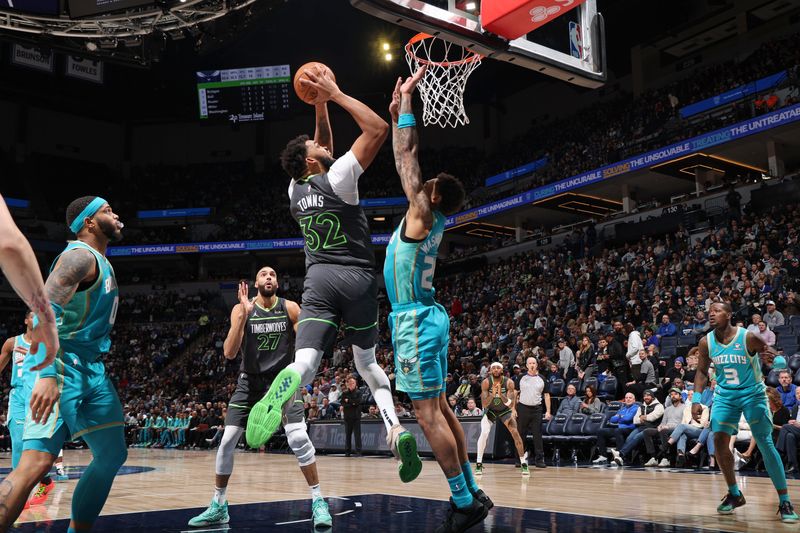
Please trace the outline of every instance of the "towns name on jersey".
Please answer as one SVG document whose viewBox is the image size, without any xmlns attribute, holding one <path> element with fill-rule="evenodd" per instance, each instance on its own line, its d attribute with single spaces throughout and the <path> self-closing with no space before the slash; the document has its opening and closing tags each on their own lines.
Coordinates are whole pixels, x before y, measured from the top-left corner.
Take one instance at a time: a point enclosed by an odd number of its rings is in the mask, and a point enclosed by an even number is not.
<svg viewBox="0 0 800 533">
<path fill-rule="evenodd" d="M 283 332 L 287 331 L 287 321 L 278 321 L 280 322 L 262 323 L 255 323 L 251 322 L 250 325 L 251 333 L 255 334 L 266 333 Z"/>
<path fill-rule="evenodd" d="M 324 207 L 324 196 L 316 194 L 310 194 L 312 195 L 307 195 L 298 200 L 297 205 L 301 211 L 305 211 L 307 208 L 312 207 L 320 208 Z"/>
</svg>

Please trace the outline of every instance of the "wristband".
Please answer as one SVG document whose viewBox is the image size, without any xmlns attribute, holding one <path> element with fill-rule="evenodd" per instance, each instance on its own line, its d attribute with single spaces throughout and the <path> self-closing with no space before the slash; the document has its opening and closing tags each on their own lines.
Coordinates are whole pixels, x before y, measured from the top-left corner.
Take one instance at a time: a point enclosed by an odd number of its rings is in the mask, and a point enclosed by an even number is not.
<svg viewBox="0 0 800 533">
<path fill-rule="evenodd" d="M 402 129 L 410 127 L 414 127 L 416 124 L 415 118 L 413 114 L 408 113 L 406 114 L 401 114 L 398 119 L 398 129 Z"/>
<path fill-rule="evenodd" d="M 39 378 L 47 378 L 56 377 L 57 373 L 55 368 L 55 364 L 52 364 L 39 371 Z M 64 312 L 63 307 L 56 303 L 51 301 L 50 304 L 55 316 L 56 325 L 58 324 L 63 317 Z M 37 314 L 34 314 L 33 323 L 32 327 L 35 328 L 39 325 L 39 319 Z M 35 354 L 38 357 L 43 348 L 41 343 L 38 344 Z M 46 356 L 46 352 L 43 357 L 38 360 L 36 364 L 39 364 Z"/>
</svg>

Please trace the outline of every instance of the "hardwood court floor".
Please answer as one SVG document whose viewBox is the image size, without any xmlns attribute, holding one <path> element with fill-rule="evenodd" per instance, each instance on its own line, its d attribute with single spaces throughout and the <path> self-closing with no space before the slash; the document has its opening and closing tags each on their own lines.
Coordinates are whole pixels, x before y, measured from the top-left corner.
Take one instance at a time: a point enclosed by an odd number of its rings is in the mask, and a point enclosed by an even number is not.
<svg viewBox="0 0 800 533">
<path fill-rule="evenodd" d="M 741 476 L 739 482 L 749 502 L 732 517 L 717 516 L 715 509 L 724 493 L 724 481 L 721 475 L 634 469 L 555 467 L 532 469 L 530 478 L 525 478 L 511 465 L 487 464 L 479 484 L 499 507 L 547 510 L 582 516 L 597 516 L 718 531 L 798 531 L 800 526 L 781 524 L 777 519 L 777 497 L 768 477 Z M 147 471 L 118 476 L 102 514 L 112 514 L 205 507 L 213 494 L 215 453 L 206 451 L 152 450 L 130 449 L 126 467 L 142 467 Z M 414 483 L 404 484 L 399 481 L 394 460 L 386 458 L 351 458 L 319 456 L 318 463 L 323 493 L 326 497 L 365 494 L 379 494 L 445 500 L 449 497 L 448 486 L 434 461 L 425 461 L 422 473 Z M 234 473 L 227 493 L 231 505 L 286 500 L 307 500 L 311 495 L 292 455 L 236 453 Z M 49 498 L 46 515 L 51 520 L 69 517 L 71 498 L 77 481 L 60 482 Z M 89 451 L 80 450 L 65 452 L 65 462 L 70 469 L 87 465 L 91 457 Z M 790 494 L 800 503 L 800 481 L 789 480 Z M 41 515 L 25 511 L 19 522 L 41 521 Z M 8 454 L 0 454 L 0 466 L 9 466 Z"/>
</svg>

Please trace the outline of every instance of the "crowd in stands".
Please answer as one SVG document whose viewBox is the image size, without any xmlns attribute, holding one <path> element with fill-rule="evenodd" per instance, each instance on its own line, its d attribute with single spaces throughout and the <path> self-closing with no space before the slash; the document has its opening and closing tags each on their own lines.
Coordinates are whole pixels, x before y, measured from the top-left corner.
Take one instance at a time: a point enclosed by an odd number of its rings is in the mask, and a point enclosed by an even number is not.
<svg viewBox="0 0 800 533">
<path fill-rule="evenodd" d="M 447 171 L 459 177 L 470 192 L 467 208 L 596 168 L 778 107 L 797 102 L 797 67 L 800 63 L 800 33 L 767 42 L 746 57 L 687 71 L 684 78 L 635 97 L 625 92 L 577 111 L 575 115 L 555 119 L 544 115 L 534 121 L 526 133 L 508 141 L 491 153 L 464 147 L 427 148 L 419 153 L 424 172 Z M 127 222 L 125 244 L 299 237 L 298 227 L 288 214 L 287 178 L 275 160 L 257 173 L 251 162 L 187 165 L 157 165 L 133 168 L 136 179 L 104 179 L 111 169 L 77 168 L 73 174 L 102 176 L 108 190 L 103 193 Z M 782 99 L 771 93 L 738 102 L 726 113 L 709 115 L 702 120 L 694 118 L 689 122 L 680 118 L 678 111 L 681 107 L 786 69 L 794 72 L 787 83 L 795 86 L 794 93 Z M 388 143 L 359 182 L 361 198 L 377 198 L 403 196 Z M 164 226 L 146 226 L 136 223 L 136 211 L 162 208 L 213 207 L 213 215 L 201 223 L 212 225 L 200 230 L 189 221 L 180 221 Z M 548 164 L 530 176 L 515 179 L 512 189 L 482 187 L 486 178 L 542 157 L 548 158 Z M 370 220 L 374 233 L 391 232 L 391 216 L 385 222 Z M 72 164 L 60 159 L 51 163 L 62 177 Z M 45 194 L 62 199 L 69 196 L 57 187 Z M 63 207 L 53 200 L 46 211 L 63 213 Z M 37 156 L 37 166 L 47 166 L 48 156 Z M 163 183 L 170 183 L 170 195 L 161 194 Z"/>
</svg>

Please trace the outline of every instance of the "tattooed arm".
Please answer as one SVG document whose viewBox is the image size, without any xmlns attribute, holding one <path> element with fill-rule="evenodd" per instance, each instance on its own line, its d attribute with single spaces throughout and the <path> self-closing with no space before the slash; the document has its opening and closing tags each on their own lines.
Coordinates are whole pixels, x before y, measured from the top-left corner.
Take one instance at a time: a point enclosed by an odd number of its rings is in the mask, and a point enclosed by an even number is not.
<svg viewBox="0 0 800 533">
<path fill-rule="evenodd" d="M 333 141 L 327 105 L 327 102 L 324 102 L 315 104 L 316 122 L 314 141 L 327 149 L 333 155 Z"/>
<path fill-rule="evenodd" d="M 425 66 L 404 82 L 398 78 L 393 95 L 393 99 L 390 109 L 393 125 L 393 146 L 396 168 L 400 176 L 403 189 L 409 202 L 409 206 L 405 221 L 405 236 L 414 239 L 426 238 L 433 224 L 433 216 L 428 195 L 424 190 L 418 158 L 418 134 L 415 126 L 399 128 L 397 123 L 399 115 L 409 114 L 413 113 L 412 105 L 413 91 L 425 72 Z"/>
</svg>

